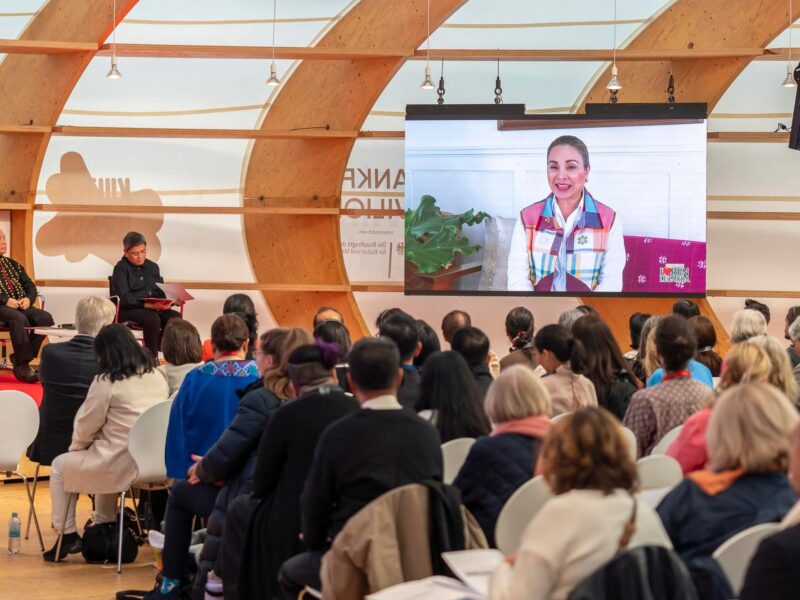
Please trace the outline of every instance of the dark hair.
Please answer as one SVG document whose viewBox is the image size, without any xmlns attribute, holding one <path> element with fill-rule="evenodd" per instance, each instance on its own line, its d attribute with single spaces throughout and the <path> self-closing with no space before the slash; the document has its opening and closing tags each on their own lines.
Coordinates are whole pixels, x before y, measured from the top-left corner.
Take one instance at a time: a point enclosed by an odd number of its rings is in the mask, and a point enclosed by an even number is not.
<svg viewBox="0 0 800 600">
<path fill-rule="evenodd" d="M 751 299 L 746 299 L 744 303 L 746 309 L 756 310 L 762 314 L 765 318 L 767 324 L 769 324 L 771 317 L 770 310 L 768 306 L 758 301 Z"/>
<path fill-rule="evenodd" d="M 618 380 L 621 371 L 625 372 L 633 384 L 637 386 L 638 380 L 625 360 L 609 326 L 600 318 L 594 315 L 586 315 L 575 322 L 572 329 L 572 336 L 582 344 L 585 353 L 584 358 L 583 373 L 591 380 L 595 387 L 599 403 L 607 408 L 606 401 L 612 385 Z"/>
<path fill-rule="evenodd" d="M 800 305 L 789 308 L 787 312 L 786 319 L 786 327 L 785 338 L 790 340 L 790 336 L 788 334 L 788 328 L 800 315 Z"/>
<path fill-rule="evenodd" d="M 363 338 L 353 345 L 348 355 L 349 371 L 351 378 L 357 387 L 365 392 L 396 389 L 398 370 L 401 366 L 400 354 L 396 344 L 391 339 L 380 337 L 382 338 Z"/>
<path fill-rule="evenodd" d="M 507 315 L 505 321 L 505 327 L 507 336 L 511 339 L 512 348 L 516 349 L 528 347 L 532 343 L 534 327 L 534 317 L 530 310 L 524 307 L 517 307 L 510 310 Z"/>
<path fill-rule="evenodd" d="M 700 315 L 699 305 L 690 300 L 682 299 L 674 302 L 671 313 L 682 316 L 687 319 L 691 318 L 691 317 Z"/>
<path fill-rule="evenodd" d="M 582 140 L 575 136 L 569 135 L 562 135 L 552 141 L 548 147 L 546 156 L 548 160 L 552 149 L 557 146 L 564 145 L 572 146 L 574 148 L 581 154 L 584 168 L 590 167 L 589 153 L 586 145 Z"/>
<path fill-rule="evenodd" d="M 319 323 L 318 319 L 321 314 L 325 312 L 333 312 L 337 314 L 340 321 L 344 322 L 343 316 L 339 310 L 333 307 L 329 306 L 320 306 L 317 310 L 313 318 L 313 326 L 316 327 Z M 331 319 L 324 319 L 327 320 L 333 320 Z"/>
<path fill-rule="evenodd" d="M 548 350 L 553 353 L 561 363 L 569 361 L 573 371 L 580 373 L 583 368 L 583 347 L 581 342 L 577 341 L 570 331 L 561 325 L 553 324 L 545 326 L 538 331 L 534 338 L 534 344 L 538 352 Z M 582 317 L 580 320 L 587 317 Z"/>
<path fill-rule="evenodd" d="M 343 363 L 351 347 L 351 340 L 349 330 L 342 322 L 328 319 L 320 322 L 316 325 L 313 334 L 314 338 L 329 344 L 336 344 L 338 347 L 338 355 L 337 362 Z"/>
<path fill-rule="evenodd" d="M 429 357 L 422 374 L 419 397 L 415 406 L 416 411 L 427 410 L 436 411 L 435 424 L 443 443 L 453 439 L 465 437 L 474 438 L 488 434 L 490 430 L 490 424 L 484 410 L 481 395 L 477 385 L 464 358 L 455 351 L 435 352 Z"/>
<path fill-rule="evenodd" d="M 94 338 L 94 349 L 97 359 L 98 368 L 97 373 L 99 379 L 105 378 L 112 382 L 120 381 L 133 376 L 153 372 L 153 356 L 137 342 L 129 328 L 120 324 L 112 324 L 102 328 Z"/>
<path fill-rule="evenodd" d="M 334 368 L 337 362 L 338 357 L 331 345 L 323 343 L 323 345 L 313 344 L 307 344 L 296 347 L 290 354 L 288 358 L 288 365 L 298 365 L 310 363 L 320 363 L 325 369 L 330 370 Z"/>
<path fill-rule="evenodd" d="M 422 344 L 422 348 L 418 356 L 415 357 L 413 363 L 418 368 L 422 366 L 430 355 L 441 350 L 440 341 L 436 331 L 426 322 L 422 320 L 416 320 L 418 330 L 419 340 Z"/>
<path fill-rule="evenodd" d="M 722 357 L 713 350 L 717 342 L 716 332 L 712 321 L 706 317 L 702 316 L 690 317 L 689 322 L 693 329 L 696 337 L 697 349 L 694 359 L 706 366 L 711 371 L 712 377 L 720 377 L 722 362 Z"/>
<path fill-rule="evenodd" d="M 638 351 L 641 339 L 641 332 L 645 322 L 653 315 L 646 313 L 636 312 L 631 315 L 629 322 L 629 328 L 631 340 L 630 348 Z"/>
<path fill-rule="evenodd" d="M 441 330 L 446 341 L 451 342 L 454 334 L 459 329 L 465 327 L 470 327 L 472 324 L 470 315 L 464 311 L 458 310 L 454 310 L 447 313 L 443 318 L 441 324 Z"/>
<path fill-rule="evenodd" d="M 697 342 L 694 330 L 687 319 L 674 313 L 662 319 L 656 329 L 655 338 L 656 347 L 664 366 L 664 370 L 668 372 L 675 372 L 686 368 L 688 362 L 695 354 L 697 347 Z"/>
<path fill-rule="evenodd" d="M 376 319 L 376 326 L 379 330 L 384 321 L 396 316 L 404 316 L 409 318 L 413 320 L 413 317 L 401 309 L 397 307 L 392 307 L 384 310 L 380 312 Z"/>
<path fill-rule="evenodd" d="M 132 248 L 141 245 L 146 245 L 147 243 L 145 237 L 140 232 L 130 231 L 124 236 L 123 241 L 123 247 L 125 251 L 127 251 Z"/>
<path fill-rule="evenodd" d="M 585 315 L 594 315 L 599 316 L 599 314 L 595 308 L 587 304 L 581 304 L 574 309 L 581 312 Z"/>
<path fill-rule="evenodd" d="M 413 358 L 419 339 L 419 332 L 415 321 L 409 316 L 405 314 L 396 314 L 388 319 L 384 319 L 380 326 L 379 335 L 390 339 L 394 341 L 400 353 L 402 362 L 405 362 Z"/>
<path fill-rule="evenodd" d="M 198 331 L 192 323 L 181 318 L 172 318 L 164 328 L 161 343 L 161 347 L 165 360 L 175 366 L 200 362 L 202 357 L 202 344 Z"/>
<path fill-rule="evenodd" d="M 241 293 L 230 295 L 225 301 L 223 307 L 223 314 L 236 314 L 242 319 L 247 327 L 248 331 L 249 348 L 253 348 L 258 335 L 258 323 L 254 304 L 252 300 L 248 295 Z"/>
<path fill-rule="evenodd" d="M 227 314 L 217 318 L 212 325 L 211 332 L 211 342 L 213 347 L 220 352 L 233 352 L 237 351 L 241 348 L 245 341 L 249 340 L 249 331 L 243 319 L 237 314 Z"/>
<path fill-rule="evenodd" d="M 451 348 L 462 356 L 470 367 L 485 363 L 490 349 L 490 343 L 489 339 L 484 332 L 477 328 L 473 327 L 464 327 L 455 331 L 451 341 Z"/>
</svg>

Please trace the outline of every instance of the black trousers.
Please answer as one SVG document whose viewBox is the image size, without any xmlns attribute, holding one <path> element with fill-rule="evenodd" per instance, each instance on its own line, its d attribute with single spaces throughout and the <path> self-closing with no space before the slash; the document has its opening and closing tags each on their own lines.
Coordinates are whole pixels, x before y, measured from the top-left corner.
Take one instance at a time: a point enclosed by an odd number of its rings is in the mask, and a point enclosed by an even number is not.
<svg viewBox="0 0 800 600">
<path fill-rule="evenodd" d="M 192 521 L 194 516 L 203 517 L 208 517 L 212 512 L 216 498 L 220 488 L 212 484 L 204 483 L 193 485 L 189 484 L 187 480 L 176 480 L 172 488 L 167 505 L 165 524 L 165 543 L 162 554 L 163 562 L 163 575 L 168 578 L 182 580 L 187 566 L 187 560 L 192 532 Z"/>
<path fill-rule="evenodd" d="M 290 599 L 297 598 L 307 585 L 316 590 L 321 591 L 321 584 L 320 571 L 322 558 L 327 550 L 306 551 L 287 560 L 281 567 L 278 578 L 285 598 Z"/>
<path fill-rule="evenodd" d="M 119 312 L 119 321 L 129 321 L 138 325 L 142 328 L 145 347 L 149 350 L 155 359 L 158 355 L 163 328 L 169 320 L 181 317 L 180 313 L 173 310 L 158 311 L 144 308 L 121 308 Z"/>
<path fill-rule="evenodd" d="M 32 307 L 23 310 L 0 306 L 0 322 L 4 322 L 8 328 L 11 341 L 15 356 L 14 361 L 16 365 L 26 365 L 37 356 L 45 337 L 27 332 L 24 327 L 43 326 L 52 326 L 54 322 L 52 316 L 47 311 Z"/>
</svg>

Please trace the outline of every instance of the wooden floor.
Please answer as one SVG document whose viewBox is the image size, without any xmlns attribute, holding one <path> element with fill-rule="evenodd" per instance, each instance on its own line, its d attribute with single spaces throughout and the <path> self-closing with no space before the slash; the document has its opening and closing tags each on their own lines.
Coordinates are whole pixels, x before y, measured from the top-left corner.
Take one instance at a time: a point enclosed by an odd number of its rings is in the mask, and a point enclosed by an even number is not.
<svg viewBox="0 0 800 600">
<path fill-rule="evenodd" d="M 149 589 L 153 586 L 156 574 L 150 549 L 146 544 L 139 549 L 139 555 L 136 562 L 123 566 L 121 575 L 116 574 L 116 566 L 88 565 L 79 554 L 70 555 L 63 563 L 44 563 L 33 524 L 27 541 L 23 536 L 21 553 L 14 556 L 7 555 L 8 539 L 8 520 L 14 510 L 18 513 L 23 524 L 23 535 L 28 512 L 28 505 L 23 484 L 0 485 L 0 596 L 3 600 L 20 599 L 42 600 L 71 599 L 113 600 L 117 591 L 125 589 Z M 46 481 L 37 491 L 35 503 L 46 550 L 56 542 L 56 535 L 50 524 L 50 494 Z M 89 499 L 82 496 L 78 504 L 77 519 L 80 528 L 90 516 L 91 506 Z"/>
</svg>

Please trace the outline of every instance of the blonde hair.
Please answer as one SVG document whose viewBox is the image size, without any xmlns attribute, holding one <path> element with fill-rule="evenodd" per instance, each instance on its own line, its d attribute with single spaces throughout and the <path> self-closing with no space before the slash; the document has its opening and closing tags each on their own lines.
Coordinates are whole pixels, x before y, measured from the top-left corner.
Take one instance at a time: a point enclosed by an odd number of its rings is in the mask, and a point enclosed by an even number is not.
<svg viewBox="0 0 800 600">
<path fill-rule="evenodd" d="M 643 367 L 648 378 L 658 369 L 661 367 L 655 340 L 656 336 L 656 328 L 654 328 L 649 331 L 645 344 L 646 352 L 643 362 Z"/>
<path fill-rule="evenodd" d="M 770 336 L 752 338 L 749 342 L 756 344 L 766 352 L 771 364 L 771 370 L 768 376 L 768 382 L 784 392 L 790 401 L 795 402 L 798 398 L 798 384 L 794 377 L 791 362 L 787 353 L 782 343 L 775 338 Z"/>
<path fill-rule="evenodd" d="M 763 348 L 751 341 L 747 341 L 736 345 L 726 354 L 726 368 L 721 377 L 720 384 L 720 391 L 741 383 L 758 382 L 768 381 L 772 367 L 769 355 Z"/>
<path fill-rule="evenodd" d="M 732 386 L 719 397 L 712 412 L 706 435 L 709 465 L 713 471 L 721 471 L 739 468 L 747 472 L 762 472 L 778 468 L 785 471 L 788 466 L 791 433 L 800 419 L 796 411 L 784 395 L 773 386 L 763 383 L 746 383 Z"/>
<path fill-rule="evenodd" d="M 731 326 L 731 342 L 735 344 L 742 342 L 750 338 L 767 334 L 767 323 L 763 314 L 757 311 L 750 309 L 742 309 L 734 313 Z"/>
<path fill-rule="evenodd" d="M 541 414 L 549 415 L 551 410 L 550 394 L 539 378 L 530 367 L 522 365 L 515 365 L 502 371 L 498 378 L 492 383 L 488 390 L 484 406 L 487 414 L 493 423 L 501 423 Z"/>
<path fill-rule="evenodd" d="M 291 397 L 291 382 L 287 370 L 289 356 L 296 348 L 302 345 L 313 343 L 313 339 L 309 333 L 303 329 L 295 327 L 296 328 L 276 328 L 265 333 L 260 337 L 261 353 L 274 355 L 273 366 L 264 374 L 264 386 L 273 393 L 281 400 L 286 400 Z"/>
</svg>

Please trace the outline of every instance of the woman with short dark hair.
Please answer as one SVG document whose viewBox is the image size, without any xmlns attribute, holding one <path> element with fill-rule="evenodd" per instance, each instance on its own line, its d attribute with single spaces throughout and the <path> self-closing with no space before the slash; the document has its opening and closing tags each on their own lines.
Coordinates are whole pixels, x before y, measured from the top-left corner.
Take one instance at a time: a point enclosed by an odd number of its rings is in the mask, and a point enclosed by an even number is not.
<svg viewBox="0 0 800 600">
<path fill-rule="evenodd" d="M 709 369 L 713 378 L 721 375 L 722 360 L 721 356 L 714 351 L 717 341 L 716 331 L 711 320 L 704 316 L 694 316 L 689 319 L 689 322 L 693 328 L 697 339 L 697 350 L 695 356 L 695 360 Z"/>
<path fill-rule="evenodd" d="M 168 387 L 164 377 L 153 369 L 151 354 L 137 342 L 129 329 L 122 325 L 115 324 L 102 328 L 95 337 L 94 346 L 99 369 L 90 387 L 85 400 L 76 414 L 69 452 L 58 456 L 52 461 L 50 482 L 53 527 L 60 531 L 66 514 L 66 522 L 59 560 L 69 553 L 81 551 L 75 521 L 75 502 L 67 503 L 67 493 L 75 492 L 95 494 L 95 503 L 92 519 L 94 523 L 106 523 L 115 521 L 117 496 L 120 491 L 126 490 L 137 475 L 136 464 L 128 452 L 127 443 L 130 430 L 139 415 L 151 406 L 167 399 Z M 56 560 L 54 547 L 43 555 L 46 561 Z"/>
<path fill-rule="evenodd" d="M 180 387 L 186 374 L 201 363 L 202 347 L 198 331 L 191 323 L 181 318 L 175 318 L 166 324 L 162 339 L 162 350 L 164 357 L 165 363 L 157 368 L 165 377 L 169 385 L 170 395 L 175 394 Z"/>
<path fill-rule="evenodd" d="M 524 598 L 528 600 L 565 600 L 573 588 L 616 555 L 622 538 L 629 535 L 631 521 L 635 525 L 626 548 L 648 545 L 671 547 L 669 539 L 656 513 L 647 503 L 636 500 L 633 495 L 639 487 L 637 472 L 618 421 L 605 411 L 594 408 L 583 408 L 555 422 L 544 442 L 539 459 L 544 478 L 555 496 L 547 501 L 524 530 L 519 550 L 500 564 L 492 576 L 490 598 L 496 600 Z"/>
<path fill-rule="evenodd" d="M 224 301 L 222 315 L 234 314 L 240 317 L 244 322 L 247 327 L 249 343 L 246 357 L 248 360 L 253 359 L 253 354 L 256 348 L 256 342 L 258 335 L 258 322 L 254 303 L 248 294 L 238 293 L 230 296 Z M 203 341 L 202 356 L 202 361 L 205 362 L 213 358 L 213 349 L 211 345 L 211 339 Z"/>
<path fill-rule="evenodd" d="M 417 412 L 428 410 L 433 412 L 431 419 L 439 432 L 442 443 L 455 439 L 464 437 L 475 438 L 489 433 L 490 425 L 484 410 L 479 389 L 465 360 L 460 354 L 454 351 L 433 353 L 428 359 L 422 375 L 419 398 L 415 406 Z"/>
</svg>

